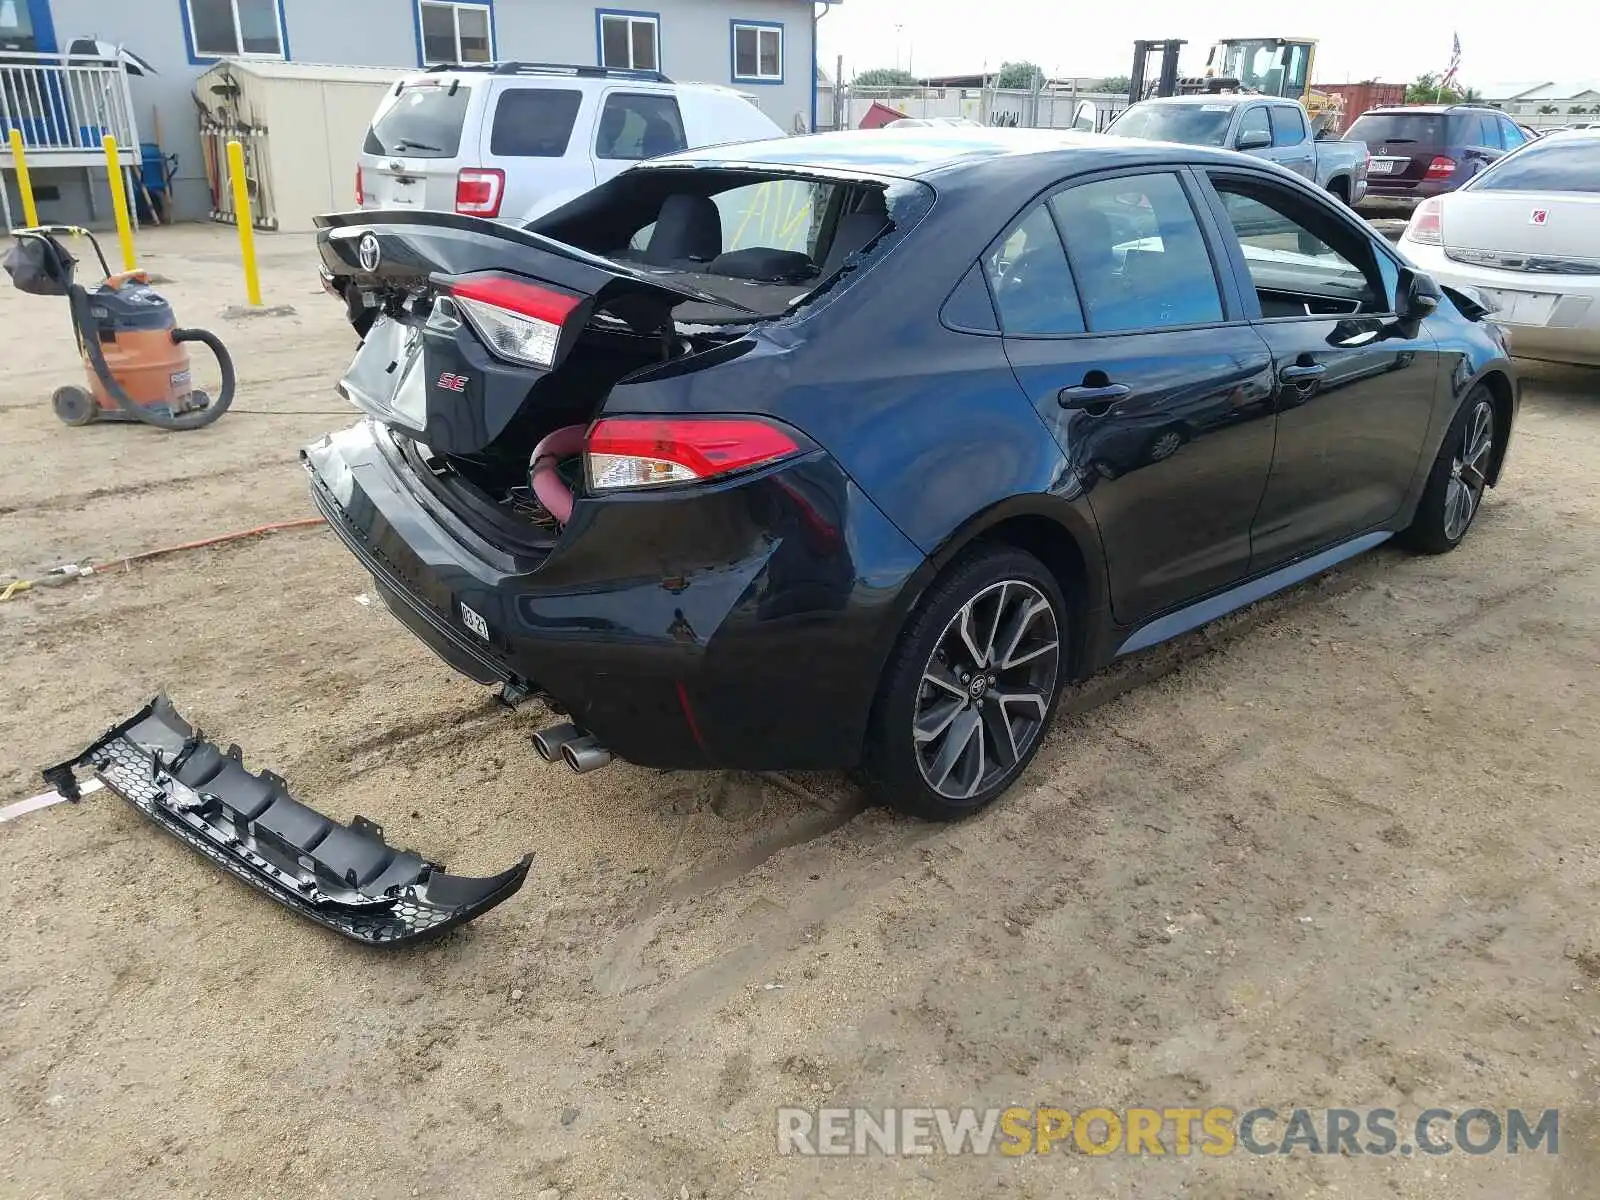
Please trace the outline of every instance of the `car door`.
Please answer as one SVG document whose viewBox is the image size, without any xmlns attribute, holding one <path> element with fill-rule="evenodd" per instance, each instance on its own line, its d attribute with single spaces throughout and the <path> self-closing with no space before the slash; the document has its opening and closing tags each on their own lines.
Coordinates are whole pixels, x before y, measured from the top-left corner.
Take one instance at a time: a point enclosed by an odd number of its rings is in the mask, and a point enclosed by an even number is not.
<svg viewBox="0 0 1600 1200">
<path fill-rule="evenodd" d="M 1438 371 L 1436 346 L 1424 323 L 1401 321 L 1395 313 L 1399 266 L 1374 233 L 1320 195 L 1260 173 L 1210 167 L 1204 173 L 1244 300 L 1273 356 L 1276 441 L 1270 475 L 1252 531 L 1252 574 L 1382 525 L 1398 513 L 1415 472 L 1435 403 Z"/>
<path fill-rule="evenodd" d="M 578 134 L 585 96 L 580 88 L 545 85 L 545 81 L 505 81 L 492 98 L 493 110 L 487 118 L 480 162 L 488 169 L 503 171 L 505 191 L 499 214 L 510 221 L 525 222 L 530 216 L 593 187 L 596 181 L 586 137 Z"/>
<path fill-rule="evenodd" d="M 1271 126 L 1266 104 L 1245 104 L 1239 111 L 1230 148 L 1272 161 L 1277 161 L 1279 151 L 1273 146 Z"/>
<path fill-rule="evenodd" d="M 1460 158 L 1466 169 L 1458 175 L 1457 183 L 1461 183 L 1481 172 L 1505 153 L 1497 120 L 1493 114 L 1468 113 L 1453 116 L 1452 125 L 1459 124 L 1463 131 Z"/>
<path fill-rule="evenodd" d="M 1316 169 L 1315 146 L 1309 135 L 1303 113 L 1297 104 L 1277 104 L 1267 107 L 1273 140 L 1275 161 L 1305 178 L 1315 181 Z"/>
<path fill-rule="evenodd" d="M 1013 370 L 1068 460 L 1059 489 L 1085 498 L 1101 531 L 1116 620 L 1129 625 L 1238 581 L 1249 567 L 1249 528 L 1271 465 L 1271 353 L 1243 317 L 1207 242 L 1209 219 L 1196 209 L 1185 173 L 1166 169 L 1109 174 L 1070 184 L 1030 208 L 994 246 L 984 260 Z"/>
<path fill-rule="evenodd" d="M 669 93 L 611 89 L 604 94 L 595 126 L 593 149 L 596 183 L 603 183 L 638 161 L 685 149 L 687 145 L 682 117 L 675 97 Z"/>
</svg>

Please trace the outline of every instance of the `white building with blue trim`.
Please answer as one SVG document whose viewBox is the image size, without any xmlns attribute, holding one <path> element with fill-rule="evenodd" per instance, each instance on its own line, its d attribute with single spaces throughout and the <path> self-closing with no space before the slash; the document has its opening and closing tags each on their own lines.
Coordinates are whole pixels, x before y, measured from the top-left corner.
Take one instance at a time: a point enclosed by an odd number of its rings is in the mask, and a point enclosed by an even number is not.
<svg viewBox="0 0 1600 1200">
<path fill-rule="evenodd" d="M 98 75 L 100 116 L 85 118 L 78 97 L 88 76 L 52 74 L 47 56 L 62 54 L 74 39 L 89 37 L 127 48 L 155 70 L 128 80 L 127 89 L 139 141 L 154 142 L 158 122 L 162 149 L 179 157 L 172 193 L 177 217 L 204 217 L 212 204 L 198 138 L 194 83 L 207 67 L 226 57 L 403 68 L 439 63 L 518 60 L 659 70 L 675 80 L 726 84 L 746 92 L 781 128 L 803 133 L 817 124 L 816 23 L 829 6 L 809 0 L 645 0 L 653 9 L 633 9 L 568 0 L 0 0 L 0 165 L 10 166 L 4 146 L 10 127 L 21 128 L 28 143 L 44 219 L 79 220 L 86 218 L 83 174 L 98 149 L 100 133 L 126 127 L 106 113 L 121 102 Z M 13 172 L 3 172 L 17 212 Z"/>
</svg>

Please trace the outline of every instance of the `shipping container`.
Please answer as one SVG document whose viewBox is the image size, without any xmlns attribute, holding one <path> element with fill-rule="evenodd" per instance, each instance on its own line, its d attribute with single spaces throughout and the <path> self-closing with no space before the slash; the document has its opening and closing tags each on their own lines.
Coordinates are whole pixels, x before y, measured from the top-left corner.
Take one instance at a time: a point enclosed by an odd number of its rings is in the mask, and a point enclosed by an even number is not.
<svg viewBox="0 0 1600 1200">
<path fill-rule="evenodd" d="M 1368 81 L 1357 83 L 1329 84 L 1313 84 L 1314 90 L 1343 97 L 1342 117 L 1336 132 L 1340 135 L 1363 113 L 1373 108 L 1404 104 L 1407 85 L 1400 83 L 1380 83 Z"/>
</svg>

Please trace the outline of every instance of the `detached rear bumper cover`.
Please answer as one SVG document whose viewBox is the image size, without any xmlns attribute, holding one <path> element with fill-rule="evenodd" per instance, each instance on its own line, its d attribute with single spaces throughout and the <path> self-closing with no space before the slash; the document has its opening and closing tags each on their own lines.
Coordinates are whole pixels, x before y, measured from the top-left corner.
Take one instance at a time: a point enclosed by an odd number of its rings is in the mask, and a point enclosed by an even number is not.
<svg viewBox="0 0 1600 1200">
<path fill-rule="evenodd" d="M 358 815 L 347 827 L 333 822 L 293 798 L 283 780 L 270 772 L 251 773 L 243 767 L 238 746 L 222 749 L 180 716 L 163 695 L 98 739 L 81 754 L 44 772 L 46 781 L 70 799 L 77 799 L 76 769 L 87 766 L 109 787 L 169 833 L 285 906 L 355 941 L 388 945 L 413 942 L 438 935 L 495 907 L 522 887 L 532 856 L 497 876 L 482 878 L 453 876 L 411 851 L 397 851 L 384 842 L 381 827 Z"/>
</svg>

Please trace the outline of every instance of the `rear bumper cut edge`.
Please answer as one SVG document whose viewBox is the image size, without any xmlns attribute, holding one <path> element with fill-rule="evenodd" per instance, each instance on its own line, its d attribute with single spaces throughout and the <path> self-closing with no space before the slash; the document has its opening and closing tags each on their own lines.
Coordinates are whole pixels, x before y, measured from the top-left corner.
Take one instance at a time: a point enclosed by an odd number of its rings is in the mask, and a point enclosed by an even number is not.
<svg viewBox="0 0 1600 1200">
<path fill-rule="evenodd" d="M 453 876 L 416 853 L 389 847 L 380 826 L 358 815 L 348 826 L 335 823 L 292 797 L 284 780 L 271 773 L 246 771 L 237 745 L 223 749 L 180 716 L 164 695 L 110 729 L 76 757 L 44 770 L 45 780 L 69 799 L 78 799 L 77 771 L 85 767 L 154 823 L 231 874 L 295 912 L 356 942 L 389 946 L 426 940 L 485 913 L 520 890 L 531 864 L 531 854 L 503 873 L 488 877 Z"/>
</svg>

